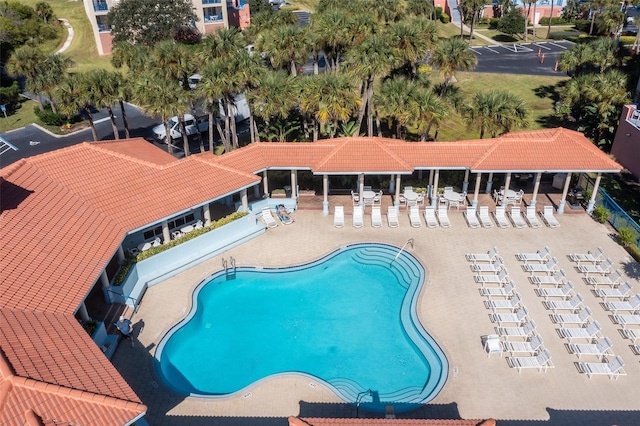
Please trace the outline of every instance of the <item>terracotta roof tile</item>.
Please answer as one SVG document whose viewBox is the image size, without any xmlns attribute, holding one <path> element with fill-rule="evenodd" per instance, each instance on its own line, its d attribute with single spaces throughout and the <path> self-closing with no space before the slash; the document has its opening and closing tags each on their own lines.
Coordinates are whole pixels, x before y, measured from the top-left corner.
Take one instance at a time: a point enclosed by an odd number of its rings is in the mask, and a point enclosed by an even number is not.
<svg viewBox="0 0 640 426">
<path fill-rule="evenodd" d="M 383 419 L 377 418 L 373 419 L 361 418 L 306 418 L 308 417 L 295 418 L 289 417 L 289 425 L 304 426 L 304 425 L 313 426 L 403 426 L 478 426 L 483 420 L 465 420 L 415 419 Z M 302 420 L 304 423 L 297 421 Z"/>
</svg>

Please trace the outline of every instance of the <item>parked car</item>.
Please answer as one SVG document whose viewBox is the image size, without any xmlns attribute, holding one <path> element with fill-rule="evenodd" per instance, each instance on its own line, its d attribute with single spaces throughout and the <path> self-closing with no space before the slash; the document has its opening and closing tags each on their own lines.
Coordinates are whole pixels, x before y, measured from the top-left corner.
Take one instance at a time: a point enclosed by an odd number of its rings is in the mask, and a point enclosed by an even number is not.
<svg viewBox="0 0 640 426">
<path fill-rule="evenodd" d="M 208 116 L 195 117 L 190 114 L 185 114 L 184 118 L 185 124 L 185 129 L 188 136 L 196 134 L 198 132 L 207 132 L 209 123 Z M 168 120 L 171 138 L 174 140 L 182 138 L 182 134 L 178 117 L 174 116 Z M 160 142 L 166 142 L 166 129 L 164 124 L 159 124 L 153 128 L 153 133 L 156 140 Z"/>
</svg>

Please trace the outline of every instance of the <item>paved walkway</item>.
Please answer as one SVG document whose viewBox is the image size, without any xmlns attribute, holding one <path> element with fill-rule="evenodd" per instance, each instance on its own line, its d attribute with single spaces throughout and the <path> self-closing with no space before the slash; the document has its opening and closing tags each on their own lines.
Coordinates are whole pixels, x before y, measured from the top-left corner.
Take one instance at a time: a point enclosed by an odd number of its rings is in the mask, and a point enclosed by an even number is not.
<svg viewBox="0 0 640 426">
<path fill-rule="evenodd" d="M 54 53 L 59 54 L 65 52 L 69 47 L 74 37 L 74 31 L 68 20 L 64 18 L 59 18 L 59 19 L 67 29 L 68 33 L 67 39 L 66 40 L 62 47 L 57 51 Z"/>
<path fill-rule="evenodd" d="M 418 312 L 423 325 L 444 350 L 450 365 L 449 378 L 440 394 L 430 404 L 398 417 L 417 418 L 452 418 L 479 419 L 492 417 L 521 426 L 531 421 L 553 420 L 542 425 L 604 424 L 591 419 L 606 417 L 607 424 L 630 425 L 640 416 L 637 384 L 640 379 L 640 357 L 632 352 L 629 340 L 625 340 L 567 257 L 570 253 L 588 251 L 601 246 L 618 268 L 626 272 L 636 292 L 640 292 L 640 268 L 610 236 L 610 230 L 584 214 L 558 216 L 562 227 L 555 229 L 468 229 L 461 211 L 450 212 L 451 229 L 410 228 L 406 213 L 401 211 L 399 228 L 372 229 L 367 215 L 364 229 L 355 229 L 348 224 L 342 229 L 333 228 L 333 216 L 324 217 L 319 211 L 301 211 L 294 213 L 296 223 L 268 230 L 266 234 L 227 252 L 223 257 L 233 256 L 239 265 L 283 266 L 297 264 L 317 258 L 338 247 L 353 242 L 380 241 L 401 246 L 410 238 L 416 239 L 413 252 L 427 269 L 429 276 L 418 301 Z M 137 339 L 135 349 L 126 344 L 119 347 L 112 362 L 148 407 L 148 422 L 153 425 L 207 424 L 234 425 L 286 425 L 286 417 L 292 415 L 354 417 L 356 408 L 343 402 L 319 381 L 295 375 L 270 378 L 241 390 L 238 394 L 223 398 L 184 397 L 171 392 L 160 383 L 153 366 L 156 346 L 168 330 L 190 311 L 192 290 L 209 274 L 220 269 L 222 256 L 218 256 L 149 289 L 139 310 L 133 319 Z M 615 354 L 625 359 L 627 376 L 615 381 L 602 377 L 588 378 L 575 369 L 576 356 L 568 353 L 552 322 L 515 256 L 519 252 L 533 252 L 545 246 L 549 247 L 603 328 L 603 334 L 611 339 Z M 487 357 L 482 348 L 481 336 L 494 333 L 494 328 L 464 256 L 468 252 L 485 252 L 493 246 L 498 248 L 530 314 L 551 354 L 555 367 L 544 373 L 526 370 L 521 373 L 509 368 L 504 357 Z"/>
</svg>

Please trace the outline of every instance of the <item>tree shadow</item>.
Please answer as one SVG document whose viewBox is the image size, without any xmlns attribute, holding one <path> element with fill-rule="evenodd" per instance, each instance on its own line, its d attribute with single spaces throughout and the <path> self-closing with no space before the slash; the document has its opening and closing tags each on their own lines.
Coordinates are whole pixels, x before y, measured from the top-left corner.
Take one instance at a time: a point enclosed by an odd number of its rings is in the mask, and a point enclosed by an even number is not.
<svg viewBox="0 0 640 426">
<path fill-rule="evenodd" d="M 512 36 L 504 34 L 499 34 L 492 37 L 491 38 L 497 42 L 506 43 L 513 43 L 518 41 L 520 40 Z"/>
</svg>

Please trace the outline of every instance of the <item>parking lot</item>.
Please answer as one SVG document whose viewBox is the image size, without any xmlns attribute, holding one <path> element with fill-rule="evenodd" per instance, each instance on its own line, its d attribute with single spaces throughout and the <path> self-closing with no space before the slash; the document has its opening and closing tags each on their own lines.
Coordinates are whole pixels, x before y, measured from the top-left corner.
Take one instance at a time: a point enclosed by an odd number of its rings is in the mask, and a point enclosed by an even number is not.
<svg viewBox="0 0 640 426">
<path fill-rule="evenodd" d="M 508 44 L 472 47 L 478 59 L 478 64 L 474 71 L 489 73 L 504 73 L 530 75 L 538 75 L 561 76 L 566 74 L 556 70 L 557 57 L 563 52 L 573 46 L 573 42 L 565 41 L 531 43 L 519 44 Z"/>
</svg>

